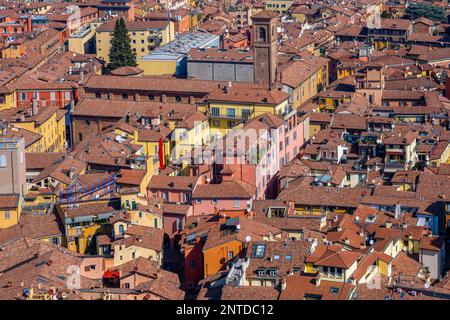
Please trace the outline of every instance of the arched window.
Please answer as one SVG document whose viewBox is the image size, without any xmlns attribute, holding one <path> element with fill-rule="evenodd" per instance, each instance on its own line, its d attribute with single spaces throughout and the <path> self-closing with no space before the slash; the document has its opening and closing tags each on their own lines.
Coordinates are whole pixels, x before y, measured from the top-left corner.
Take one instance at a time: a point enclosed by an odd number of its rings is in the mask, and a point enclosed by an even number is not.
<svg viewBox="0 0 450 320">
<path fill-rule="evenodd" d="M 265 42 L 266 42 L 266 29 L 262 27 L 259 30 L 259 35 L 260 41 Z"/>
<path fill-rule="evenodd" d="M 1 155 L 0 158 L 0 167 L 7 167 L 7 160 L 5 155 Z"/>
</svg>

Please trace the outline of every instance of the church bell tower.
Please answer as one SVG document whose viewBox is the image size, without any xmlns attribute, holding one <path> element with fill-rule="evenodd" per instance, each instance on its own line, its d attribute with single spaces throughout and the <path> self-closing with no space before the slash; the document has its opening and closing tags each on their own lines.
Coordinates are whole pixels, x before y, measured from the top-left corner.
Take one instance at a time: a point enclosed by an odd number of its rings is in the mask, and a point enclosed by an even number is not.
<svg viewBox="0 0 450 320">
<path fill-rule="evenodd" d="M 277 24 L 277 13 L 270 11 L 262 10 L 251 17 L 253 24 L 253 39 L 254 61 L 253 69 L 254 71 L 254 82 L 261 83 L 265 83 L 272 86 L 276 79 L 277 59 L 277 46 L 278 36 L 276 22 Z"/>
</svg>

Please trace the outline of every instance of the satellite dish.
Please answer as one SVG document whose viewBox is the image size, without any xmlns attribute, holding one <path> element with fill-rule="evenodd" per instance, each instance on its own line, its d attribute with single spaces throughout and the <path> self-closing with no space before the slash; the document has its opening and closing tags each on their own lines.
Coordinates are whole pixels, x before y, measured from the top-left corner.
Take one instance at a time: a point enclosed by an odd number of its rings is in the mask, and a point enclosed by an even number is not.
<svg viewBox="0 0 450 320">
<path fill-rule="evenodd" d="M 251 236 L 247 235 L 245 238 L 246 243 L 247 242 L 250 242 L 251 240 Z"/>
<path fill-rule="evenodd" d="M 355 221 L 359 221 L 360 219 L 359 215 L 358 217 L 357 215 L 355 218 Z"/>
<path fill-rule="evenodd" d="M 372 238 L 369 242 L 370 245 L 373 245 L 374 244 L 374 240 Z"/>
<path fill-rule="evenodd" d="M 237 230 L 240 230 L 241 229 L 241 225 L 239 223 L 236 227 Z"/>
</svg>

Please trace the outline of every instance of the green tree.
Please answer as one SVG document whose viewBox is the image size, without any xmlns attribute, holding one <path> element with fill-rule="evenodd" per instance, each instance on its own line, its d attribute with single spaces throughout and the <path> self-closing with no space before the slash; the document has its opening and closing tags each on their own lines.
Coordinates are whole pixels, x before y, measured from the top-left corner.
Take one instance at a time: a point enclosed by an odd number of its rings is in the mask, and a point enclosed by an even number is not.
<svg viewBox="0 0 450 320">
<path fill-rule="evenodd" d="M 418 18 L 423 17 L 433 20 L 438 21 L 445 21 L 445 14 L 443 8 L 423 3 L 410 3 L 407 8 L 405 12 L 407 18 L 414 20 Z"/>
<path fill-rule="evenodd" d="M 136 66 L 136 55 L 133 51 L 131 47 L 131 39 L 129 35 L 123 18 L 119 18 L 121 19 L 116 20 L 113 36 L 111 40 L 111 46 L 109 54 L 110 63 L 108 64 L 107 69 L 108 73 L 113 70 L 119 67 L 128 66 Z"/>
</svg>

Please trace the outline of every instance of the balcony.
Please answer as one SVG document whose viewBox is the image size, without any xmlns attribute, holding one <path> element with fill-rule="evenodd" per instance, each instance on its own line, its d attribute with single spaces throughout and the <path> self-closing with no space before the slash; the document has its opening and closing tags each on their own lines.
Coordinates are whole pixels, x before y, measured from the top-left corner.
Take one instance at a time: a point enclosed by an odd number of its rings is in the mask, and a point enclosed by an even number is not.
<svg viewBox="0 0 450 320">
<path fill-rule="evenodd" d="M 404 151 L 404 148 L 401 146 L 388 146 L 388 145 L 385 147 L 386 153 L 402 153 L 403 155 Z"/>
<path fill-rule="evenodd" d="M 399 170 L 404 170 L 405 168 L 405 161 L 403 160 L 394 161 L 396 160 L 389 160 L 391 161 L 386 161 L 385 166 L 385 172 L 393 172 Z"/>
</svg>

